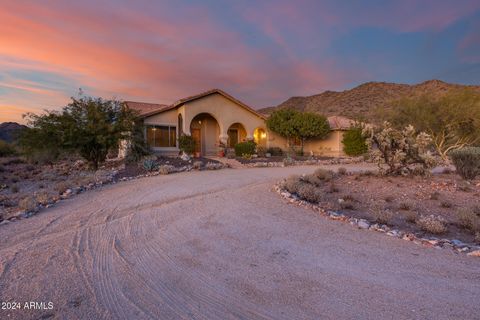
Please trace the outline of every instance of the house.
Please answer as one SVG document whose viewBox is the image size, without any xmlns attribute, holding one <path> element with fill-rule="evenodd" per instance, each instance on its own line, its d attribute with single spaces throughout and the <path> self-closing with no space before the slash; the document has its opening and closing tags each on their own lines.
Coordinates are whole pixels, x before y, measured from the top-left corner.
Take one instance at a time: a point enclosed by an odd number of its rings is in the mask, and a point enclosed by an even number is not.
<svg viewBox="0 0 480 320">
<path fill-rule="evenodd" d="M 286 150 L 288 145 L 286 139 L 266 129 L 266 117 L 230 95 L 219 89 L 214 89 L 179 100 L 170 105 L 156 104 L 126 101 L 128 107 L 138 111 L 145 128 L 145 137 L 148 144 L 155 152 L 168 155 L 175 155 L 179 153 L 177 138 L 182 134 L 191 135 L 197 144 L 195 152 L 204 156 L 217 154 L 221 143 L 233 148 L 239 141 L 254 140 L 258 146 L 265 148 L 276 147 Z M 328 120 L 332 131 L 327 138 L 307 141 L 304 148 L 305 152 L 312 153 L 318 155 L 339 156 L 343 155 L 342 138 L 343 132 L 350 127 L 352 121 L 342 117 L 329 117 Z"/>
</svg>

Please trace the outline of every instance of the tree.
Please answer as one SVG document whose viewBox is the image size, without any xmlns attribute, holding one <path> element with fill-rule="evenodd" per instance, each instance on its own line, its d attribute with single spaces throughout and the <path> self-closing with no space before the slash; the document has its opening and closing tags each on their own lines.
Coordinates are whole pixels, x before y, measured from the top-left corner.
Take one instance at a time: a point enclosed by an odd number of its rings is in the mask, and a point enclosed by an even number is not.
<svg viewBox="0 0 480 320">
<path fill-rule="evenodd" d="M 424 95 L 420 97 L 408 98 L 397 101 L 392 115 L 390 116 L 392 123 L 399 127 L 401 127 L 411 124 L 419 131 L 423 131 L 429 134 L 432 138 L 432 143 L 440 156 L 446 161 L 448 160 L 448 153 L 451 151 L 480 143 L 480 93 L 467 89 L 465 90 L 451 90 L 447 94 L 440 98 L 429 95 Z"/>
<path fill-rule="evenodd" d="M 285 108 L 273 112 L 266 122 L 268 129 L 286 138 L 289 145 L 292 138 L 298 138 L 301 142 L 301 151 L 303 155 L 303 147 L 306 140 L 314 138 L 323 138 L 327 136 L 330 130 L 330 128 L 327 120 L 324 116 L 308 112 L 303 113 L 293 109 Z"/>
<path fill-rule="evenodd" d="M 324 139 L 328 135 L 330 131 L 330 127 L 326 117 L 321 115 L 309 112 L 299 112 L 293 117 L 293 122 L 295 133 L 296 138 L 300 139 L 301 143 L 301 154 L 303 155 L 305 141 L 314 138 Z"/>
<path fill-rule="evenodd" d="M 364 154 L 368 151 L 368 146 L 366 142 L 366 139 L 362 133 L 363 129 L 360 124 L 355 124 L 344 133 L 342 139 L 343 149 L 345 153 L 350 156 L 358 156 Z"/>
<path fill-rule="evenodd" d="M 101 162 L 105 161 L 108 151 L 113 148 L 118 148 L 119 140 L 130 140 L 135 127 L 135 112 L 130 109 L 122 102 L 115 100 L 106 100 L 99 98 L 81 96 L 77 98 L 72 98 L 72 102 L 63 108 L 61 112 L 47 111 L 45 115 L 26 114 L 30 127 L 21 137 L 21 145 L 28 151 L 35 152 L 39 150 L 51 150 L 57 153 L 64 151 L 70 151 L 77 152 L 88 161 L 92 168 L 96 170 Z"/>
</svg>

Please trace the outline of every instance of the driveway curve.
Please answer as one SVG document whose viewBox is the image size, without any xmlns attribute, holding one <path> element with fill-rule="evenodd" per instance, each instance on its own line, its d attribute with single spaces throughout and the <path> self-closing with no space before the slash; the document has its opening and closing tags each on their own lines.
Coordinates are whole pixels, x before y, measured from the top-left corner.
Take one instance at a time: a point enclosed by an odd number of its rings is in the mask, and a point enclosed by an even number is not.
<svg viewBox="0 0 480 320">
<path fill-rule="evenodd" d="M 146 178 L 116 184 L 66 200 L 32 218 L 0 227 L 0 301 L 21 302 L 53 302 L 53 308 L 44 310 L 0 310 L 0 319 L 302 319 L 480 319 L 480 260 L 444 250 L 426 248 L 378 233 L 355 229 L 350 225 L 326 219 L 306 209 L 285 203 L 272 189 L 273 183 L 290 174 L 312 172 L 315 167 L 292 167 L 288 168 L 260 168 L 194 172 Z"/>
</svg>

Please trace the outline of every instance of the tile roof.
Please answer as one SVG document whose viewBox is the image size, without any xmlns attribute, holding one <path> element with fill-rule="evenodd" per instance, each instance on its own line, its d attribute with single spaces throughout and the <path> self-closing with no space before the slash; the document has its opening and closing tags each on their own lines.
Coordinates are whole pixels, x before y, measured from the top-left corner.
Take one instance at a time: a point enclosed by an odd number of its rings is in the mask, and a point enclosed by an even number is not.
<svg viewBox="0 0 480 320">
<path fill-rule="evenodd" d="M 125 101 L 126 105 L 131 109 L 138 111 L 140 116 L 143 117 L 153 114 L 161 112 L 166 110 L 171 106 L 168 106 L 170 105 L 139 102 L 129 101 Z"/>
</svg>

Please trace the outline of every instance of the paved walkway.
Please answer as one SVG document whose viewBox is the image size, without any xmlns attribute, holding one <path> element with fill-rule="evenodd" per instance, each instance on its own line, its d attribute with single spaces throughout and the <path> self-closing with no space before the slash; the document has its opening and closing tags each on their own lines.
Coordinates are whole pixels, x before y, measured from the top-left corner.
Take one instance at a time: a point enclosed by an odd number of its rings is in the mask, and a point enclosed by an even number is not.
<svg viewBox="0 0 480 320">
<path fill-rule="evenodd" d="M 287 175 L 312 172 L 315 166 L 306 167 L 266 168 L 193 172 L 145 178 L 109 186 L 95 192 L 88 192 L 66 201 L 31 218 L 0 227 L 0 301 L 19 301 L 53 302 L 53 310 L 0 311 L 0 319 L 226 319 L 480 319 L 480 260 L 446 251 L 426 248 L 374 232 L 355 229 L 349 225 L 325 219 L 306 209 L 284 203 L 271 189 L 274 182 Z"/>
</svg>

